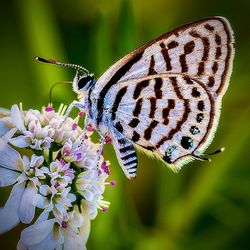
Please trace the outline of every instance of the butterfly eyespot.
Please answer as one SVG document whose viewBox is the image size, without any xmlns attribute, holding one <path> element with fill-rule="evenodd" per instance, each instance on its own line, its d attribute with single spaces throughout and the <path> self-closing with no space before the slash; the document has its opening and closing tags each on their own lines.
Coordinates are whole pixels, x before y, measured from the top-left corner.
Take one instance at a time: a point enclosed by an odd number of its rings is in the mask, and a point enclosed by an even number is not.
<svg viewBox="0 0 250 250">
<path fill-rule="evenodd" d="M 77 84 L 78 88 L 78 89 L 82 89 L 83 88 L 89 83 L 93 81 L 93 76 L 87 75 L 88 76 L 81 77 L 78 82 Z"/>
<path fill-rule="evenodd" d="M 171 160 L 173 151 L 176 150 L 177 147 L 175 146 L 169 146 L 167 149 L 163 158 L 163 160 L 167 162 L 168 163 L 172 163 L 172 161 Z"/>
<path fill-rule="evenodd" d="M 190 129 L 191 134 L 195 135 L 200 133 L 200 131 L 198 127 L 194 126 L 193 125 Z"/>
<path fill-rule="evenodd" d="M 194 146 L 193 141 L 190 137 L 186 136 L 183 136 L 181 140 L 181 145 L 184 149 L 189 150 Z"/>
<path fill-rule="evenodd" d="M 201 123 L 204 118 L 204 115 L 202 113 L 198 113 L 200 114 L 197 114 L 196 121 L 199 123 Z"/>
</svg>

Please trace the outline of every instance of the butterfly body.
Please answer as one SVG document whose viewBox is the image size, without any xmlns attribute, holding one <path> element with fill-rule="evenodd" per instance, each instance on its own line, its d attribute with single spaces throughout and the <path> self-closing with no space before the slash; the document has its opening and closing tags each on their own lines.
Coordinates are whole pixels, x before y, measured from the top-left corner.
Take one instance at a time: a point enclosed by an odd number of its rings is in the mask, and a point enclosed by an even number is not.
<svg viewBox="0 0 250 250">
<path fill-rule="evenodd" d="M 102 137 L 107 133 L 111 136 L 118 160 L 124 172 L 128 178 L 136 177 L 137 159 L 135 146 L 145 149 L 164 161 L 172 170 L 177 171 L 186 163 L 200 156 L 210 144 L 216 130 L 219 118 L 222 98 L 227 89 L 232 69 L 232 63 L 234 54 L 233 41 L 234 43 L 233 32 L 228 21 L 222 17 L 213 17 L 191 23 L 164 34 L 133 51 L 115 63 L 96 82 L 88 74 L 81 77 L 77 74 L 74 80 L 73 89 L 78 93 L 82 93 L 84 97 L 84 104 L 87 114 L 87 118 L 91 120 Z"/>
</svg>

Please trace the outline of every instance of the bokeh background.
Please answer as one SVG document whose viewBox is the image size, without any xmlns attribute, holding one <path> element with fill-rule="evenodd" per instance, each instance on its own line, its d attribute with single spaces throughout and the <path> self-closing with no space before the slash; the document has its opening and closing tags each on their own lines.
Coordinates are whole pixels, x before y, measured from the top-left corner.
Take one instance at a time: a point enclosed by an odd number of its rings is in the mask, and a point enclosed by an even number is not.
<svg viewBox="0 0 250 250">
<path fill-rule="evenodd" d="M 233 249 L 250 249 L 250 135 L 250 104 L 249 100 L 250 88 L 250 44 L 249 19 L 250 2 L 246 0 L 214 0 L 206 1 L 194 0 L 190 1 L 180 0 L 171 1 L 167 0 L 111 0 L 107 1 L 75 0 L 71 1 L 61 0 L 25 0 L 21 1 L 0 1 L 0 107 L 10 108 L 12 104 L 22 102 L 25 108 L 40 108 L 48 103 L 48 93 L 53 83 L 64 80 L 72 80 L 74 73 L 70 70 L 36 62 L 32 58 L 37 55 L 83 65 L 98 77 L 116 60 L 138 46 L 173 28 L 201 18 L 218 15 L 227 17 L 231 22 L 236 38 L 235 48 L 236 52 L 232 77 L 230 86 L 224 98 L 221 119 L 215 138 L 208 151 L 213 151 L 223 146 L 227 147 L 224 153 L 213 156 L 211 163 L 197 161 L 185 166 L 179 174 L 175 174 L 159 163 L 138 152 L 140 164 L 136 180 L 129 181 L 125 178 L 116 160 L 112 146 L 108 145 L 105 151 L 106 156 L 111 162 L 111 179 L 117 180 L 118 185 L 114 188 L 106 188 L 105 198 L 112 202 L 108 212 L 102 213 L 92 223 L 92 231 L 87 245 L 90 250 L 108 249 L 160 250 Z M 0 236 L 0 248 L 4 250 L 15 249 L 24 224 L 5 234 Z M 55 105 L 61 102 L 68 104 L 75 98 L 70 85 L 61 85 L 56 88 L 53 95 Z M 0 205 L 4 204 L 11 189 L 0 189 Z"/>
</svg>

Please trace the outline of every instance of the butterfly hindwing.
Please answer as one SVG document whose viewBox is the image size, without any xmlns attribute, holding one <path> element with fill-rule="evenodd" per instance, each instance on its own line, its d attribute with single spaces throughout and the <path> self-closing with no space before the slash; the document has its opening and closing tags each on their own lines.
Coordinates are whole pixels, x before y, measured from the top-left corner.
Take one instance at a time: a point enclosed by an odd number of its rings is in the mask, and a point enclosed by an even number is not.
<svg viewBox="0 0 250 250">
<path fill-rule="evenodd" d="M 159 74 L 146 77 L 122 82 L 112 87 L 113 98 L 109 97 L 113 104 L 111 119 L 114 127 L 127 138 L 137 145 L 152 151 L 169 164 L 172 169 L 177 170 L 187 161 L 191 159 L 193 155 L 199 155 L 208 146 L 209 142 L 207 138 L 213 135 L 216 125 L 216 121 L 218 114 L 215 109 L 215 104 L 205 85 L 183 74 Z M 121 90 L 125 90 L 118 103 L 116 98 Z"/>
</svg>

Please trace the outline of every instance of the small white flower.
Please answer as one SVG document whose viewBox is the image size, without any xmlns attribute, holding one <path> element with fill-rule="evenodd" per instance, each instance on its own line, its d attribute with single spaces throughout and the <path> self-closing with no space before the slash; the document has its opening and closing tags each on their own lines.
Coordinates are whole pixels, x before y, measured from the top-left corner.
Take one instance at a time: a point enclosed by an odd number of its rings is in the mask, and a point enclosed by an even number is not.
<svg viewBox="0 0 250 250">
<path fill-rule="evenodd" d="M 52 211 L 54 216 L 56 217 L 58 221 L 62 222 L 67 216 L 67 211 L 71 206 L 72 208 L 72 204 L 76 199 L 76 198 L 74 194 L 70 193 L 71 189 L 70 187 L 66 188 L 61 186 L 55 187 L 54 186 L 42 185 L 39 189 L 39 194 L 36 195 L 36 206 L 50 212 L 51 211 Z"/>
<path fill-rule="evenodd" d="M 15 146 L 21 148 L 29 147 L 33 149 L 40 150 L 44 148 L 49 148 L 51 143 L 53 142 L 53 139 L 51 138 L 54 134 L 55 133 L 54 129 L 49 127 L 49 126 L 42 127 L 38 118 L 35 116 L 33 111 L 29 111 L 25 113 L 19 109 L 18 105 L 13 105 L 11 109 L 11 116 L 14 123 L 17 128 L 21 134 L 17 136 L 10 139 L 10 143 Z"/>
<path fill-rule="evenodd" d="M 108 184 L 113 184 L 105 182 L 108 176 L 104 171 L 101 171 L 97 169 L 96 171 L 91 170 L 87 170 L 78 175 L 75 185 L 76 185 L 77 190 L 85 199 L 82 204 L 86 211 L 86 213 L 89 219 L 93 219 L 96 217 L 97 213 L 97 209 L 100 209 L 105 212 L 108 208 L 110 204 L 110 203 L 103 200 L 103 196 L 102 195 L 105 189 L 105 185 Z"/>
<path fill-rule="evenodd" d="M 4 207 L 0 209 L 0 233 L 9 230 L 20 222 L 28 224 L 33 220 L 36 208 L 44 209 L 35 223 L 22 231 L 20 240 L 17 247 L 18 250 L 28 250 L 43 249 L 49 250 L 60 249 L 69 250 L 73 249 L 80 250 L 85 249 L 90 230 L 90 221 L 96 217 L 99 209 L 106 211 L 110 204 L 102 198 L 106 183 L 113 186 L 115 182 L 106 182 L 110 172 L 107 161 L 103 161 L 103 156 L 99 157 L 99 153 L 101 144 L 92 142 L 90 136 L 94 131 L 90 124 L 84 132 L 78 125 L 78 121 L 85 114 L 81 111 L 74 120 L 70 118 L 65 119 L 64 114 L 67 107 L 62 105 L 56 113 L 52 107 L 43 108 L 41 112 L 36 110 L 23 111 L 22 106 L 13 105 L 10 112 L 0 109 L 0 187 L 14 185 L 9 198 Z M 25 148 L 22 153 L 17 152 L 16 148 Z"/>
<path fill-rule="evenodd" d="M 10 229 L 16 225 L 20 220 L 24 223 L 30 223 L 34 216 L 35 212 L 35 195 L 37 191 L 37 186 L 38 181 L 35 175 L 35 168 L 40 166 L 43 162 L 43 157 L 38 157 L 33 155 L 31 161 L 26 157 L 21 158 L 20 154 L 11 147 L 4 141 L 0 139 L 0 182 L 0 186 L 7 186 L 15 184 L 8 200 L 4 207 L 0 209 L 0 232 L 4 232 Z"/>
<path fill-rule="evenodd" d="M 72 181 L 74 178 L 75 177 L 74 174 L 75 171 L 71 168 L 70 167 L 70 163 L 66 163 L 65 161 L 61 160 L 62 161 L 56 160 L 50 164 L 50 170 L 51 184 L 55 186 L 61 186 L 65 187 L 72 183 Z"/>
<path fill-rule="evenodd" d="M 92 144 L 89 138 L 86 134 L 81 134 L 81 136 L 74 142 L 73 143 L 71 139 L 66 142 L 61 150 L 63 159 L 66 161 L 74 163 L 77 167 L 91 169 L 96 168 L 97 160 L 97 152 L 100 146 L 99 144 Z"/>
<path fill-rule="evenodd" d="M 56 219 L 51 219 L 47 220 L 46 214 L 39 217 L 35 224 L 23 230 L 21 234 L 21 239 L 18 245 L 18 250 L 35 249 L 52 249 L 77 250 L 86 250 L 86 243 L 89 236 L 90 228 L 90 220 L 84 216 L 84 214 L 79 212 L 79 210 L 75 205 L 73 211 L 69 213 L 69 217 L 67 221 L 68 222 L 64 221 L 60 224 Z"/>
</svg>

